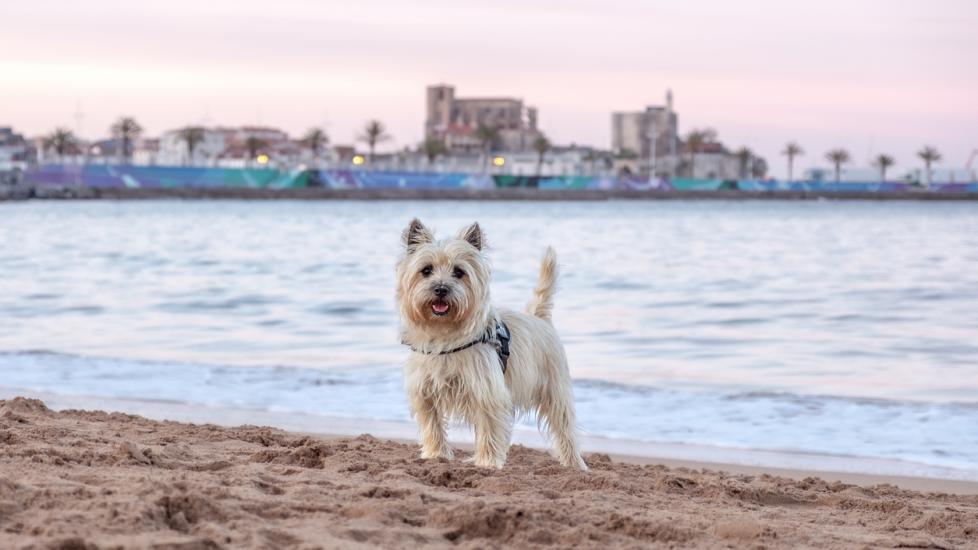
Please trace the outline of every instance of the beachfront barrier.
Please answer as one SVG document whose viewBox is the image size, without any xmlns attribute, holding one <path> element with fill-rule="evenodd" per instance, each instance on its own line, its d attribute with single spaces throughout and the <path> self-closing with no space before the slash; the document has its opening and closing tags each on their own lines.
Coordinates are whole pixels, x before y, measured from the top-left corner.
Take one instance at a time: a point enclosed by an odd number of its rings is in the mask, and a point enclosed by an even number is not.
<svg viewBox="0 0 978 550">
<path fill-rule="evenodd" d="M 42 165 L 27 170 L 26 180 L 38 186 L 109 188 L 220 188 L 225 187 L 270 188 L 306 187 L 309 171 L 284 171 L 272 169 L 140 166 L 122 165 Z"/>
<path fill-rule="evenodd" d="M 632 176 L 525 176 L 490 174 L 352 170 L 282 170 L 271 168 L 224 168 L 109 165 L 42 165 L 28 169 L 24 180 L 38 187 L 72 188 L 234 188 L 279 189 L 317 187 L 345 190 L 366 189 L 471 189 L 481 190 L 505 188 L 649 191 L 732 191 L 774 193 L 779 192 L 897 193 L 914 192 L 943 193 L 978 193 L 978 183 L 936 183 L 924 188 L 896 182 L 787 182 L 771 180 L 729 180 L 674 178 L 640 178 Z"/>
</svg>

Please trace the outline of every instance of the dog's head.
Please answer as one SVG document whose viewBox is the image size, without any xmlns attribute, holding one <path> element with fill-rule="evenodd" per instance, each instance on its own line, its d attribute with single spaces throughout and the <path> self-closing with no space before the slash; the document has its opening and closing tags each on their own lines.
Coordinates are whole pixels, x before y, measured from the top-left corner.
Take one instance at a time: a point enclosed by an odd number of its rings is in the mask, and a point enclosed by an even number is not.
<svg viewBox="0 0 978 550">
<path fill-rule="evenodd" d="M 485 245 L 482 231 L 477 223 L 465 228 L 454 238 L 436 241 L 432 232 L 415 218 L 403 232 L 404 255 L 397 266 L 398 282 L 397 299 L 401 315 L 406 322 L 422 330 L 431 329 L 441 333 L 450 332 L 453 326 L 466 326 L 483 314 L 488 301 L 490 266 L 483 252 Z"/>
</svg>

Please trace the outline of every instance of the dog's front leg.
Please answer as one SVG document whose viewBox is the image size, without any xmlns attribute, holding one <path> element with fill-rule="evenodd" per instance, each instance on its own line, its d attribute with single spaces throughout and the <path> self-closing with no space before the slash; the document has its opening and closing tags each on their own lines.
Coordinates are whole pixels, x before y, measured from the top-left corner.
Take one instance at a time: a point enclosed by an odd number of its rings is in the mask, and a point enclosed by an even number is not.
<svg viewBox="0 0 978 550">
<path fill-rule="evenodd" d="M 480 403 L 475 409 L 472 420 L 476 438 L 476 443 L 473 461 L 475 465 L 488 468 L 501 468 L 505 463 L 510 442 L 513 420 L 512 408 L 508 399 L 486 400 Z"/>
<path fill-rule="evenodd" d="M 434 401 L 422 396 L 414 395 L 410 400 L 418 423 L 421 448 L 421 457 L 425 459 L 442 457 L 450 460 L 453 455 L 452 450 L 447 441 L 443 417 L 438 410 Z"/>
</svg>

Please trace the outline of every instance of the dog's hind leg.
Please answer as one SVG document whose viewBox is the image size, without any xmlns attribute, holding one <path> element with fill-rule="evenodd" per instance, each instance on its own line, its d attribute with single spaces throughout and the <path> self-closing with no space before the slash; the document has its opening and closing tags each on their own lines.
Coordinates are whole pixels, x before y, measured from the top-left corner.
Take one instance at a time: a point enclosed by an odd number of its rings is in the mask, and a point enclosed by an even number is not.
<svg viewBox="0 0 978 550">
<path fill-rule="evenodd" d="M 421 457 L 426 459 L 439 457 L 451 459 L 453 455 L 452 449 L 447 442 L 443 416 L 438 410 L 434 401 L 428 398 L 418 395 L 411 395 L 411 406 L 418 423 L 421 448 Z"/>
<path fill-rule="evenodd" d="M 581 456 L 577 440 L 577 434 L 572 391 L 569 387 L 564 391 L 560 391 L 548 396 L 540 405 L 539 412 L 551 435 L 557 457 L 561 464 L 568 467 L 575 467 L 581 470 L 588 469 Z"/>
</svg>

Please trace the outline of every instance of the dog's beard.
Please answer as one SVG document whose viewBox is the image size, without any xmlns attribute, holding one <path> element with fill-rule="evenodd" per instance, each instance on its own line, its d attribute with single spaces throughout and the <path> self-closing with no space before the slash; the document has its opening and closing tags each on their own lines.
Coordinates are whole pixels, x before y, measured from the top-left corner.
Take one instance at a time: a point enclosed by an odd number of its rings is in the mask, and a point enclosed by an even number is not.
<svg viewBox="0 0 978 550">
<path fill-rule="evenodd" d="M 417 307 L 418 311 L 418 318 L 428 322 L 437 323 L 444 323 L 461 322 L 467 317 L 468 309 L 467 301 L 464 296 L 453 294 L 443 297 L 431 296 L 420 299 Z"/>
</svg>

